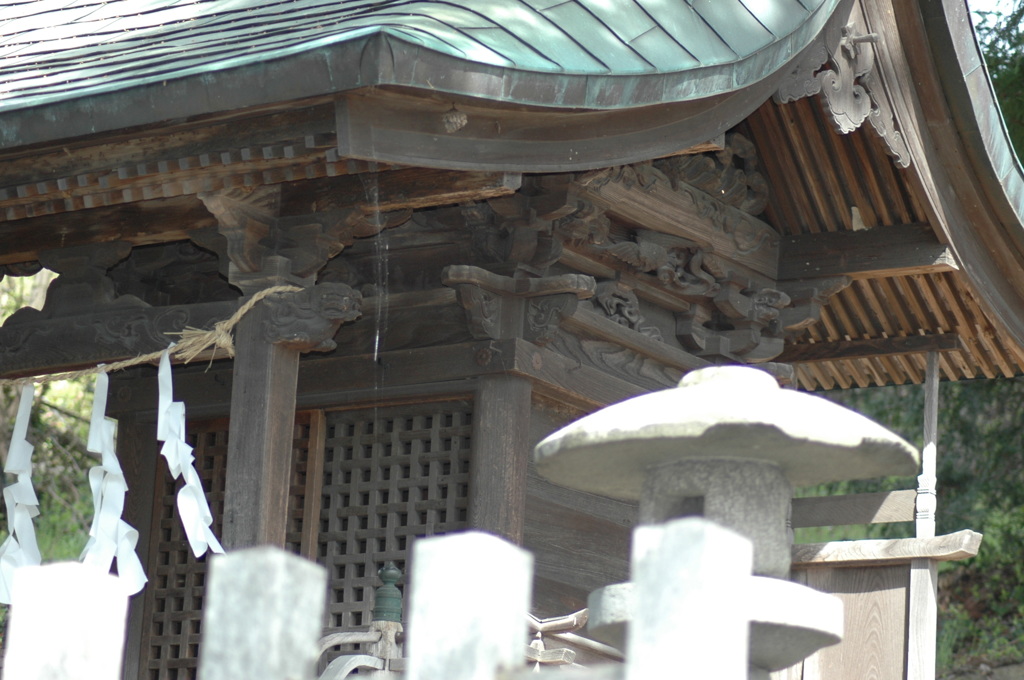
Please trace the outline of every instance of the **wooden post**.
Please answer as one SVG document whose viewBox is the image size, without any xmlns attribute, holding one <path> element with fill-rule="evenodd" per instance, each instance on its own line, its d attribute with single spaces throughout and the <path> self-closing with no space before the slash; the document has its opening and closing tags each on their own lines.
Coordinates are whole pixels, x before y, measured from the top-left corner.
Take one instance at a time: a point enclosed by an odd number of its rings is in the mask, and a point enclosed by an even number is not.
<svg viewBox="0 0 1024 680">
<path fill-rule="evenodd" d="M 525 514 L 527 470 L 531 448 L 529 436 L 532 386 L 528 379 L 514 376 L 494 375 L 480 377 L 474 406 L 472 455 L 469 496 L 469 522 L 472 527 L 501 536 L 517 544 L 522 544 Z"/>
<path fill-rule="evenodd" d="M 74 680 L 80 678 L 95 680 L 120 680 L 126 620 L 127 596 L 119 579 L 96 568 L 79 563 L 60 563 L 36 567 L 22 567 L 15 572 L 11 614 L 4 665 L 4 676 L 21 680 Z"/>
<path fill-rule="evenodd" d="M 928 352 L 925 388 L 924 429 L 924 446 L 922 452 L 922 464 L 921 473 L 918 479 L 918 489 L 916 515 L 916 535 L 920 538 L 930 538 L 935 536 L 937 501 L 936 491 L 937 481 L 937 438 L 939 393 L 938 358 L 937 352 Z"/>
<path fill-rule="evenodd" d="M 908 627 L 907 680 L 931 680 L 935 677 L 937 634 L 937 564 L 934 559 L 915 559 L 911 562 L 908 601 Z M 939 394 L 938 360 L 936 352 L 929 352 L 925 385 L 924 444 L 922 455 L 922 470 L 918 480 L 916 519 L 916 534 L 918 538 L 932 538 L 936 535 L 937 437 Z"/>
<path fill-rule="evenodd" d="M 750 541 L 736 533 L 701 518 L 686 518 L 661 525 L 636 527 L 633 536 L 632 567 L 635 597 L 632 621 L 628 631 L 626 680 L 642 680 L 664 676 L 670 666 L 679 677 L 727 680 L 746 680 L 748 676 L 748 647 L 750 619 L 745 605 L 753 562 L 753 547 Z"/>
<path fill-rule="evenodd" d="M 239 324 L 236 331 L 236 354 L 234 363 L 222 539 L 227 550 L 260 545 L 284 546 L 290 481 L 289 472 L 293 446 L 297 374 L 300 354 L 298 350 L 272 343 L 263 337 L 261 327 L 267 311 L 263 305 L 257 305 Z"/>
<path fill-rule="evenodd" d="M 407 680 L 493 680 L 501 670 L 507 671 L 524 664 L 526 643 L 526 613 L 529 607 L 533 557 L 529 553 L 494 536 L 478 532 L 467 532 L 416 541 L 414 545 L 408 652 Z"/>
<path fill-rule="evenodd" d="M 326 569 L 312 562 L 275 548 L 262 547 L 213 557 L 202 628 L 203 632 L 199 677 L 208 680 L 250 680 L 255 677 L 270 680 L 314 679 L 319 639 L 326 600 Z"/>
</svg>

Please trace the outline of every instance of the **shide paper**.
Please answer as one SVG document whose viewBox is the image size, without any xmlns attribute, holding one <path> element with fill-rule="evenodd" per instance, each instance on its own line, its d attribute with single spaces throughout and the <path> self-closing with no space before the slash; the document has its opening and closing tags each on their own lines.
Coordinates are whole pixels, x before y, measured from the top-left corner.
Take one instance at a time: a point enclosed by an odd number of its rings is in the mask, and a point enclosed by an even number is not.
<svg viewBox="0 0 1024 680">
<path fill-rule="evenodd" d="M 87 449 L 101 456 L 101 465 L 91 468 L 88 477 L 94 503 L 93 522 L 89 532 L 90 538 L 81 557 L 84 564 L 108 570 L 115 559 L 120 580 L 127 593 L 132 594 L 139 592 L 147 581 L 144 571 L 135 550 L 138 540 L 138 531 L 121 519 L 127 485 L 115 451 L 114 423 L 105 418 L 108 389 L 108 375 L 100 372 L 97 377 Z"/>
<path fill-rule="evenodd" d="M 27 432 L 34 394 L 34 385 L 26 385 L 22 391 L 4 473 L 17 475 L 17 481 L 3 489 L 3 494 L 7 512 L 9 536 L 0 547 L 0 603 L 10 604 L 14 570 L 22 566 L 39 565 L 41 558 L 37 544 L 32 518 L 38 515 L 38 501 L 31 480 L 33 446 L 27 440 Z"/>
<path fill-rule="evenodd" d="M 193 449 L 185 442 L 185 403 L 173 401 L 173 388 L 169 356 L 166 350 L 161 357 L 158 375 L 158 410 L 157 439 L 164 442 L 161 451 L 174 478 L 183 477 L 184 483 L 177 496 L 177 507 L 190 547 L 197 558 L 209 551 L 223 554 L 224 550 L 212 530 L 213 518 L 199 477 L 194 465 Z"/>
</svg>

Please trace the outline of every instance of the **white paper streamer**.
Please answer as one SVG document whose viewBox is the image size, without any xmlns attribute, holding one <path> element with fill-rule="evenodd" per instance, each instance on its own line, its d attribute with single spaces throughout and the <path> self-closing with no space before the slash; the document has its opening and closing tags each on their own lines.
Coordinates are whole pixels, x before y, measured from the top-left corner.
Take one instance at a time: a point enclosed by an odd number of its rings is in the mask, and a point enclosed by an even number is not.
<svg viewBox="0 0 1024 680">
<path fill-rule="evenodd" d="M 177 506 L 187 539 L 194 554 L 198 558 L 209 550 L 215 553 L 224 553 L 223 548 L 211 529 L 213 518 L 199 477 L 194 465 L 193 448 L 185 442 L 185 403 L 173 401 L 173 388 L 169 356 L 169 351 L 165 351 L 160 360 L 158 375 L 159 398 L 158 407 L 157 439 L 164 442 L 160 452 L 166 459 L 173 478 L 183 477 L 184 483 L 177 496 Z"/>
<path fill-rule="evenodd" d="M 114 424 L 105 418 L 109 382 L 106 373 L 99 373 L 97 377 L 87 449 L 101 455 L 101 465 L 91 468 L 88 476 L 94 503 L 94 513 L 89 539 L 80 559 L 83 563 L 107 571 L 116 558 L 119 579 L 129 595 L 139 592 L 147 581 L 144 571 L 135 550 L 138 540 L 138 531 L 121 519 L 127 485 L 115 451 Z"/>
<path fill-rule="evenodd" d="M 4 472 L 17 475 L 17 481 L 3 490 L 8 522 L 9 536 L 0 547 L 0 603 L 10 604 L 14 570 L 20 567 L 39 565 L 41 560 L 34 529 L 32 518 L 38 515 L 38 502 L 31 480 L 33 446 L 27 440 L 27 433 L 34 393 L 33 385 L 26 385 L 22 391 L 17 415 L 13 430 Z"/>
</svg>

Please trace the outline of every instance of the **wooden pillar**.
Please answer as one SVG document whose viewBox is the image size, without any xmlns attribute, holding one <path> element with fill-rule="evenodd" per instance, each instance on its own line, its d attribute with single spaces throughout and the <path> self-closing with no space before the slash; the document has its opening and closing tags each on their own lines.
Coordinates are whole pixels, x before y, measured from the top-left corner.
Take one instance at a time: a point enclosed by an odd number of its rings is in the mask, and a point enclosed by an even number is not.
<svg viewBox="0 0 1024 680">
<path fill-rule="evenodd" d="M 125 497 L 124 519 L 139 531 L 139 539 L 136 550 L 147 575 L 151 574 L 149 565 L 153 536 L 152 525 L 158 461 L 162 464 L 157 445 L 155 423 L 140 421 L 135 411 L 116 415 L 118 422 L 116 443 L 118 456 L 130 492 Z M 140 677 L 144 654 L 142 648 L 143 633 L 146 629 L 145 623 L 145 591 L 130 598 L 124 663 L 125 677 Z M 113 393 L 120 383 L 112 381 Z"/>
<path fill-rule="evenodd" d="M 272 294 L 253 307 L 235 329 L 235 346 L 222 541 L 227 550 L 260 545 L 284 546 L 293 441 L 298 363 L 301 351 L 334 349 L 332 338 L 341 323 L 358 318 L 361 296 L 345 284 L 328 282 L 315 285 L 316 272 L 352 238 L 356 224 L 343 212 L 281 217 L 281 186 L 264 186 L 251 191 L 227 190 L 197 195 L 219 222 L 217 232 L 199 230 L 191 236 L 199 244 L 214 250 L 225 262 L 229 281 L 247 296 L 282 284 L 297 287 L 299 292 Z"/>
<path fill-rule="evenodd" d="M 908 642 L 906 680 L 930 680 L 935 677 L 937 633 L 937 561 L 919 557 L 911 562 L 908 602 Z M 916 525 L 917 538 L 930 538 L 935 536 L 937 503 L 937 453 L 939 390 L 938 357 L 937 352 L 930 352 L 928 356 L 925 386 L 924 439 L 921 474 L 918 478 Z"/>
<path fill-rule="evenodd" d="M 285 539 L 295 414 L 297 374 L 300 354 L 298 350 L 269 342 L 260 331 L 267 311 L 264 305 L 258 305 L 240 322 L 236 332 L 236 354 L 234 362 L 222 537 L 225 548 L 229 550 L 260 545 L 284 546 Z"/>
<path fill-rule="evenodd" d="M 515 376 L 494 375 L 480 377 L 474 406 L 472 455 L 469 496 L 469 522 L 472 527 L 498 535 L 518 544 L 522 544 L 525 514 L 527 469 L 531 453 L 529 432 L 532 386 L 528 379 Z"/>
</svg>

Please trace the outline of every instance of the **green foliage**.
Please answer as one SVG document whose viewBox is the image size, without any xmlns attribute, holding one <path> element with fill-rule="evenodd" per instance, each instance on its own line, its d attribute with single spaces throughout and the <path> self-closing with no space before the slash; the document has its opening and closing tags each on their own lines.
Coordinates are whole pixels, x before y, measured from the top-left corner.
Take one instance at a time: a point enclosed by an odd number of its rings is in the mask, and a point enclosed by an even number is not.
<svg viewBox="0 0 1024 680">
<path fill-rule="evenodd" d="M 981 13 L 982 19 L 975 28 L 984 47 L 985 59 L 1014 148 L 1024 150 L 1024 82 L 1024 31 L 1021 26 L 1024 19 L 1024 2 L 1017 1 L 1010 12 L 1004 15 L 994 12 Z"/>
<path fill-rule="evenodd" d="M 35 521 L 37 539 L 44 562 L 51 562 L 77 559 L 85 546 L 93 512 L 91 494 L 87 480 L 88 469 L 99 462 L 86 449 L 92 382 L 54 382 L 37 388 L 27 439 L 33 444 L 33 483 L 40 502 L 40 514 Z M 0 321 L 22 306 L 41 307 L 46 287 L 53 274 L 45 271 L 35 277 L 15 278 L 6 276 L 0 283 Z M 21 392 L 6 384 L 0 388 L 0 465 L 6 462 L 9 442 Z M 6 508 L 0 503 L 0 543 L 7 538 Z M 0 641 L 6 616 L 6 607 L 0 607 Z"/>
</svg>

